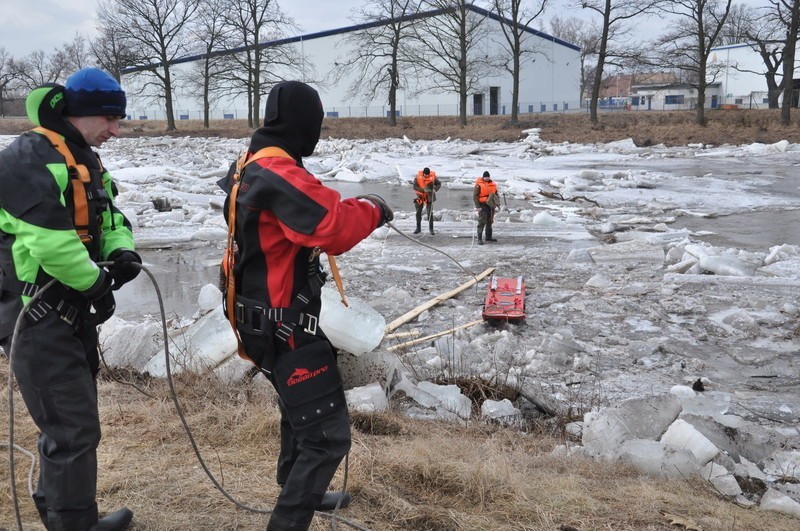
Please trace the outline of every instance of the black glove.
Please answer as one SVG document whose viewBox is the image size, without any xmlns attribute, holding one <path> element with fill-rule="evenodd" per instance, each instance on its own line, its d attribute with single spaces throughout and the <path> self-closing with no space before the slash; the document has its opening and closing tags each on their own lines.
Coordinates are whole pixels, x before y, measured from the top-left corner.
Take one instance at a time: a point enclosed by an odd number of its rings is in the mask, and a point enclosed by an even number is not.
<svg viewBox="0 0 800 531">
<path fill-rule="evenodd" d="M 101 270 L 102 279 L 86 294 L 91 300 L 92 307 L 93 311 L 86 316 L 86 323 L 95 326 L 107 321 L 113 314 L 115 310 L 115 301 L 112 289 L 112 279 L 110 275 Z"/>
<path fill-rule="evenodd" d="M 358 199 L 366 199 L 378 206 L 382 213 L 382 217 L 378 227 L 383 226 L 386 222 L 390 222 L 394 219 L 393 212 L 386 202 L 379 196 L 375 194 L 367 194 L 365 195 L 357 196 Z"/>
<path fill-rule="evenodd" d="M 141 264 L 142 261 L 139 255 L 133 251 L 124 249 L 120 249 L 113 252 L 109 255 L 109 260 L 115 263 L 111 266 L 110 273 L 113 283 L 112 290 L 119 290 L 123 285 L 133 280 L 139 274 L 140 269 L 136 264 Z"/>
</svg>

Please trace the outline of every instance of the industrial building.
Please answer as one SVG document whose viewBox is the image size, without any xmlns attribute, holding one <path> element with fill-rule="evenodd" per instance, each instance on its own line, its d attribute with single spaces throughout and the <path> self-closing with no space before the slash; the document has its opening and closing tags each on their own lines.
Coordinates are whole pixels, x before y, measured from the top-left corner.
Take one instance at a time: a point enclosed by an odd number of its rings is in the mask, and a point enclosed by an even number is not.
<svg viewBox="0 0 800 531">
<path fill-rule="evenodd" d="M 262 46 L 292 46 L 302 65 L 303 79 L 319 90 L 327 117 L 388 116 L 388 96 L 381 94 L 371 101 L 360 97 L 348 97 L 347 93 L 356 73 L 345 74 L 336 82 L 332 82 L 332 73 L 354 52 L 351 34 L 391 21 L 379 21 L 274 41 Z M 521 63 L 519 113 L 563 112 L 580 110 L 580 50 L 577 46 L 531 28 L 525 28 L 526 37 L 525 47 L 534 51 Z M 418 116 L 459 115 L 458 93 L 437 91 L 426 85 L 427 78 L 415 78 L 409 68 L 405 73 L 407 81 L 397 94 L 397 114 Z M 484 79 L 468 96 L 467 115 L 510 114 L 512 101 L 512 75 L 499 67 Z M 503 49 L 504 38 L 501 27 L 501 19 L 495 14 L 474 6 L 467 6 L 471 13 L 484 26 L 480 44 L 473 51 L 491 57 L 506 53 Z M 156 98 L 129 89 L 129 110 L 131 119 L 165 119 L 165 111 L 155 103 Z M 202 118 L 202 102 L 188 93 L 176 82 L 174 104 L 176 120 Z M 236 98 L 219 98 L 214 101 L 210 118 L 247 118 L 247 101 L 243 95 Z M 187 72 L 191 71 L 192 63 L 200 60 L 201 56 L 183 58 L 174 68 Z M 413 15 L 414 21 L 419 22 L 443 15 L 432 12 Z M 123 88 L 136 85 L 136 73 L 123 75 Z M 288 72 L 280 77 L 291 78 Z"/>
</svg>

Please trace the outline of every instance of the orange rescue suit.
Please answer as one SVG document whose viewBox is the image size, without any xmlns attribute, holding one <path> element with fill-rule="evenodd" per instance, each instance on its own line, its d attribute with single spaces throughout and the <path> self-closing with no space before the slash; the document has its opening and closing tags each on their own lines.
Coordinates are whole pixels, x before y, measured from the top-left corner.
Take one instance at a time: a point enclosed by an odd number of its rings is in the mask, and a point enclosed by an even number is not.
<svg viewBox="0 0 800 531">
<path fill-rule="evenodd" d="M 479 190 L 477 194 L 477 198 L 480 203 L 486 203 L 489 197 L 492 193 L 497 194 L 497 187 L 495 182 L 491 180 L 486 181 L 481 177 L 476 180 L 475 185 Z"/>
<path fill-rule="evenodd" d="M 425 189 L 430 188 L 438 191 L 437 182 L 438 182 L 435 171 L 431 171 L 427 176 L 423 174 L 421 169 L 417 174 L 415 182 L 415 191 L 417 195 L 417 204 L 428 204 L 430 201 L 429 194 L 424 191 Z"/>
</svg>

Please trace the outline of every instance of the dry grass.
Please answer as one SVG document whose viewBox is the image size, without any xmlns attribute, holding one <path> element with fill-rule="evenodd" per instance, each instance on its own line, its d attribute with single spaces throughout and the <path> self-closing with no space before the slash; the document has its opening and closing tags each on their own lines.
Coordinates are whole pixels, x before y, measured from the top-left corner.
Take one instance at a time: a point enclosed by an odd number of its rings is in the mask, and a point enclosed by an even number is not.
<svg viewBox="0 0 800 531">
<path fill-rule="evenodd" d="M 706 113 L 708 124 L 704 127 L 695 125 L 693 111 L 658 112 L 652 111 L 601 113 L 599 124 L 591 125 L 587 113 L 561 114 L 522 115 L 518 124 L 511 124 L 508 116 L 488 116 L 470 117 L 467 127 L 459 127 L 456 117 L 400 117 L 396 127 L 390 127 L 384 118 L 344 118 L 326 119 L 323 124 L 322 138 L 378 139 L 407 136 L 412 139 L 437 140 L 450 137 L 480 141 L 515 141 L 523 137 L 523 130 L 531 128 L 541 128 L 541 138 L 553 142 L 596 143 L 632 138 L 638 146 L 661 144 L 672 146 L 699 143 L 718 145 L 722 144 L 771 143 L 786 139 L 794 143 L 800 142 L 800 128 L 797 123 L 799 110 L 794 109 L 793 126 L 782 126 L 779 122 L 779 110 L 715 110 Z M 176 131 L 167 133 L 164 121 L 131 121 L 122 122 L 121 136 L 158 136 L 168 134 L 180 136 L 213 136 L 237 138 L 248 138 L 252 132 L 243 120 L 214 120 L 209 129 L 204 129 L 199 120 L 178 121 Z M 30 127 L 27 120 L 19 118 L 0 119 L 0 134 L 19 134 Z"/>
<path fill-rule="evenodd" d="M 341 515 L 372 530 L 565 530 L 675 530 L 659 511 L 680 515 L 708 530 L 796 530 L 798 520 L 774 513 L 743 509 L 719 497 L 703 481 L 670 481 L 645 478 L 624 467 L 576 458 L 552 457 L 549 452 L 560 439 L 549 434 L 524 434 L 494 426 L 474 425 L 462 428 L 449 423 L 411 420 L 393 412 L 372 415 L 353 414 L 354 442 L 350 457 L 348 488 L 355 500 Z M 144 382 L 156 400 L 115 382 L 100 379 L 101 415 L 104 433 L 99 452 L 99 502 L 102 511 L 125 505 L 135 510 L 134 531 L 264 529 L 268 517 L 237 508 L 219 493 L 201 469 L 175 412 L 164 381 Z M 176 382 L 180 400 L 202 454 L 216 478 L 235 499 L 254 507 L 269 508 L 278 492 L 273 478 L 278 441 L 278 415 L 272 391 L 262 378 L 247 386 L 228 388 L 211 378 L 190 376 Z M 28 459 L 16 452 L 17 485 L 25 529 L 42 529 L 26 491 Z M 17 394 L 15 398 L 16 443 L 35 452 L 37 434 Z M 8 496 L 8 468 L 4 465 L 0 470 L 4 501 L 0 506 L 0 527 L 13 528 L 14 518 Z M 7 412 L 7 363 L 0 364 L 2 384 L 0 407 Z M 316 517 L 312 530 L 330 529 L 330 520 Z M 341 488 L 343 477 L 341 468 L 333 485 Z M 7 441 L 7 427 L 1 427 L 0 434 Z"/>
</svg>

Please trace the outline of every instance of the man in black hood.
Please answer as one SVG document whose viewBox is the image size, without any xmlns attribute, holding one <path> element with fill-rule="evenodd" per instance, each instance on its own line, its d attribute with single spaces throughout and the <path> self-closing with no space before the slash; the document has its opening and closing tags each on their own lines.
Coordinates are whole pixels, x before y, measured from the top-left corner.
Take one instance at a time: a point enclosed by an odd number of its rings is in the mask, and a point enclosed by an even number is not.
<svg viewBox="0 0 800 531">
<path fill-rule="evenodd" d="M 254 363 L 273 385 L 279 395 L 281 437 L 276 480 L 282 488 L 268 526 L 268 531 L 304 531 L 310 526 L 315 510 L 331 509 L 350 503 L 347 493 L 326 492 L 330 482 L 351 444 L 348 410 L 333 347 L 317 324 L 321 305 L 321 289 L 326 277 L 318 261 L 321 251 L 333 256 L 346 252 L 394 216 L 381 197 L 370 195 L 342 200 L 338 192 L 326 187 L 303 167 L 302 159 L 312 154 L 319 139 L 323 117 L 322 104 L 316 91 L 304 83 L 290 81 L 277 84 L 268 95 L 264 125 L 253 133 L 246 159 L 232 166 L 228 176 L 218 183 L 229 194 L 224 209 L 229 229 L 231 258 L 227 261 L 226 310 L 241 344 L 240 355 Z"/>
<path fill-rule="evenodd" d="M 316 90 L 302 82 L 288 81 L 277 84 L 269 94 L 266 105 L 264 126 L 257 130 L 251 140 L 249 152 L 254 153 L 265 146 L 276 146 L 283 149 L 301 164 L 301 158 L 311 156 L 319 139 L 324 115 L 322 104 Z"/>
</svg>

